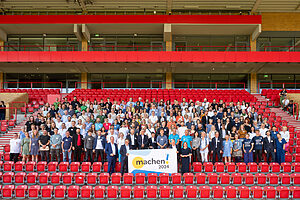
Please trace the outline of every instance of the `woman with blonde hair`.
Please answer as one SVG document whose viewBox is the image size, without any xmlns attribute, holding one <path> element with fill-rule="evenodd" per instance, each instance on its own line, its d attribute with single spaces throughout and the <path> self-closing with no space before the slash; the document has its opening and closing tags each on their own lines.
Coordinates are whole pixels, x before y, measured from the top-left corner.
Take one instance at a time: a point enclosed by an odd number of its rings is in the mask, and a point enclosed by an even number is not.
<svg viewBox="0 0 300 200">
<path fill-rule="evenodd" d="M 30 155 L 32 155 L 32 161 L 37 162 L 38 162 L 38 154 L 39 146 L 38 141 L 39 137 L 38 132 L 36 129 L 34 132 L 33 130 L 33 133 L 31 137 L 29 148 Z"/>
</svg>

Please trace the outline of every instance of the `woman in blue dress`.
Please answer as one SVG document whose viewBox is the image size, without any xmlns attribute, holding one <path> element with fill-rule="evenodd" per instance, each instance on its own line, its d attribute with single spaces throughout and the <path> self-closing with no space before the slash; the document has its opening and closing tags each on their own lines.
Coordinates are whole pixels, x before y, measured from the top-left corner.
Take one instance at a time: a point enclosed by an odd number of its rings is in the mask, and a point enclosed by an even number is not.
<svg viewBox="0 0 300 200">
<path fill-rule="evenodd" d="M 37 162 L 38 162 L 38 155 L 39 145 L 38 143 L 39 135 L 37 130 L 34 130 L 31 137 L 30 144 L 30 155 L 32 155 L 32 161 Z"/>
<path fill-rule="evenodd" d="M 277 134 L 276 145 L 276 162 L 278 162 L 280 164 L 284 162 L 285 162 L 285 147 L 286 143 L 287 143 L 285 139 L 283 138 L 282 137 L 280 133 Z"/>
<path fill-rule="evenodd" d="M 225 159 L 225 163 L 230 162 L 231 162 L 231 157 L 233 145 L 228 134 L 227 136 L 226 134 L 225 139 L 223 142 L 223 156 Z"/>
</svg>

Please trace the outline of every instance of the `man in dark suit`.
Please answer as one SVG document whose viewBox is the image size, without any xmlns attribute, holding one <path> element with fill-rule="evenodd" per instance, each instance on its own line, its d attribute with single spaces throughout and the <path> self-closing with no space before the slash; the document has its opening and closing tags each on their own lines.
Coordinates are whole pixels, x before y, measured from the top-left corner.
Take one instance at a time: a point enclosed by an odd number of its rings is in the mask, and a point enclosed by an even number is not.
<svg viewBox="0 0 300 200">
<path fill-rule="evenodd" d="M 121 146 L 120 150 L 121 158 L 121 174 L 123 175 L 124 173 L 128 173 L 128 159 L 129 153 L 128 153 L 130 149 L 129 142 L 129 140 L 127 139 L 125 139 L 125 144 Z"/>
<path fill-rule="evenodd" d="M 212 161 L 214 165 L 216 161 L 216 155 L 218 158 L 218 162 L 222 162 L 222 158 L 221 156 L 223 145 L 223 141 L 222 137 L 218 136 L 220 135 L 218 131 L 217 133 L 216 131 L 215 136 L 212 140 L 210 144 L 211 150 L 211 152 L 213 155 Z"/>
<path fill-rule="evenodd" d="M 76 133 L 77 134 L 73 135 L 72 142 L 73 147 L 72 148 L 74 152 L 73 161 L 76 162 L 81 162 L 81 158 L 83 147 L 84 142 L 83 141 L 83 137 L 80 133 L 80 129 L 76 129 Z"/>
<path fill-rule="evenodd" d="M 154 131 L 153 133 L 152 131 L 151 136 L 148 140 L 149 148 L 152 149 L 157 149 L 157 144 L 156 135 Z"/>
<path fill-rule="evenodd" d="M 145 135 L 145 131 L 143 130 L 141 130 L 140 135 L 138 137 L 138 148 L 141 149 L 147 149 L 148 147 L 148 137 L 149 136 Z"/>
<path fill-rule="evenodd" d="M 263 148 L 266 154 L 266 158 L 268 163 L 270 163 L 269 161 L 271 156 L 271 162 L 275 162 L 276 143 L 274 138 L 271 135 L 270 131 L 267 131 L 266 134 L 267 135 L 263 140 Z"/>
<path fill-rule="evenodd" d="M 209 122 L 208 112 L 206 111 L 205 110 L 205 115 L 203 116 L 202 117 L 201 121 L 204 129 L 206 129 L 206 124 L 210 123 Z"/>
<path fill-rule="evenodd" d="M 220 132 L 222 130 L 222 126 L 221 119 L 217 119 L 217 123 L 215 124 L 216 130 L 216 131 Z"/>
<path fill-rule="evenodd" d="M 108 170 L 107 174 L 108 172 L 111 176 L 111 174 L 114 173 L 115 169 L 115 167 L 118 157 L 118 149 L 117 144 L 114 143 L 114 138 L 112 135 L 110 138 L 110 143 L 108 143 L 105 147 L 105 153 L 107 154 L 108 166 Z"/>
<path fill-rule="evenodd" d="M 130 134 L 126 136 L 126 139 L 130 140 L 129 141 L 130 149 L 134 149 L 133 150 L 137 149 L 138 145 L 137 135 L 135 133 L 135 129 L 131 129 L 130 132 Z"/>
</svg>

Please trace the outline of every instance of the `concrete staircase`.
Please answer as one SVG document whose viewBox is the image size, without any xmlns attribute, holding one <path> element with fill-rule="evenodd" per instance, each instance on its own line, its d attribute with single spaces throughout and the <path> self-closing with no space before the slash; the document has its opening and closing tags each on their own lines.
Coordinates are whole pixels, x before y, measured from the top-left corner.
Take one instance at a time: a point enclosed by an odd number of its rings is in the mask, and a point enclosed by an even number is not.
<svg viewBox="0 0 300 200">
<path fill-rule="evenodd" d="M 279 116 L 283 119 L 281 120 L 285 120 L 289 123 L 287 124 L 290 125 L 294 126 L 296 130 L 300 130 L 300 121 L 295 119 L 294 117 L 290 115 L 286 112 L 284 111 L 280 108 L 271 108 L 271 112 L 275 112 L 277 117 L 278 116 Z"/>
<path fill-rule="evenodd" d="M 22 130 L 21 129 L 25 124 L 31 115 L 27 115 L 29 116 L 26 118 L 23 117 L 23 119 L 20 123 L 18 119 L 18 124 L 12 129 L 7 132 L 8 133 L 1 134 L 0 139 L 0 152 L 3 152 L 4 151 L 4 147 L 6 144 L 10 144 L 10 139 L 13 137 L 14 133 L 18 133 Z M 32 116 L 36 117 L 38 112 L 40 112 L 40 110 L 37 111 L 32 114 Z"/>
</svg>

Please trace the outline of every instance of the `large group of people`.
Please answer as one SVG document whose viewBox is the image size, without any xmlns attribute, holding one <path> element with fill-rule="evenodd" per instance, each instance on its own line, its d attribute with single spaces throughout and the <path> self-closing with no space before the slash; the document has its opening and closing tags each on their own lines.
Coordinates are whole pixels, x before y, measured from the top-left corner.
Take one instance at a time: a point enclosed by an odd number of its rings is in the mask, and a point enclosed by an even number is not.
<svg viewBox="0 0 300 200">
<path fill-rule="evenodd" d="M 109 98 L 98 102 L 83 101 L 75 97 L 71 102 L 66 98 L 61 101 L 57 100 L 52 105 L 46 104 L 35 118 L 31 115 L 20 133 L 14 135 L 10 142 L 11 148 L 11 160 L 16 161 L 21 153 L 22 159 L 25 163 L 30 159 L 37 162 L 39 154 L 42 161 L 50 162 L 50 153 L 52 161 L 62 162 L 59 154 L 63 153 L 63 162 L 80 162 L 84 161 L 91 162 L 108 162 L 108 172 L 113 174 L 117 160 L 122 163 L 122 173 L 126 173 L 128 169 L 128 160 L 129 150 L 144 149 L 159 149 L 174 148 L 178 154 L 178 162 L 182 164 L 181 173 L 189 172 L 189 166 L 191 162 L 253 162 L 285 162 L 285 152 L 288 147 L 290 135 L 286 127 L 276 128 L 260 115 L 256 111 L 249 103 L 243 102 L 225 104 L 222 100 L 209 102 L 205 99 L 201 102 L 188 101 L 184 98 L 180 101 L 173 102 L 161 100 L 144 101 L 140 98 L 135 102 L 131 97 L 128 102 L 111 102 Z"/>
</svg>

